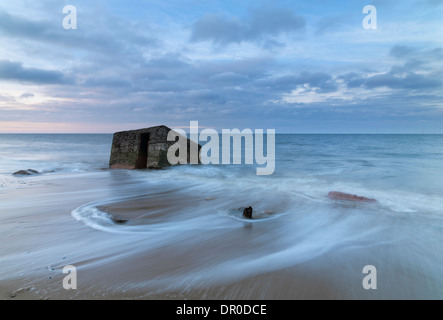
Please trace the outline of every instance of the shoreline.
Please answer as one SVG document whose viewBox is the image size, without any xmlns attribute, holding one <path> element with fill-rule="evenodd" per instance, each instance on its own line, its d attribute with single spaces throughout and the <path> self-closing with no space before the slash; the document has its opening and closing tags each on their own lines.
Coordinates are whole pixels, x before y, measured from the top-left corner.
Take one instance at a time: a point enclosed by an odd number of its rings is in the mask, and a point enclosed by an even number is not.
<svg viewBox="0 0 443 320">
<path fill-rule="evenodd" d="M 376 206 L 345 206 L 324 201 L 312 205 L 308 199 L 300 198 L 298 204 L 300 211 L 282 215 L 276 210 L 273 219 L 248 222 L 240 221 L 241 212 L 229 211 L 243 204 L 232 200 L 236 190 L 231 192 L 205 189 L 205 185 L 190 187 L 190 191 L 164 182 L 154 183 L 125 171 L 103 171 L 77 174 L 62 174 L 34 177 L 18 189 L 10 188 L 0 194 L 1 209 L 0 240 L 4 244 L 0 249 L 0 298 L 6 299 L 235 299 L 291 300 L 296 299 L 405 299 L 438 298 L 442 295 L 438 268 L 432 264 L 443 258 L 432 238 L 438 235 L 440 220 L 431 220 L 425 216 L 415 216 L 411 222 L 407 216 L 399 217 L 382 214 Z M 361 286 L 363 266 L 374 263 L 381 271 L 379 275 L 380 290 L 374 292 L 365 291 Z M 62 286 L 62 268 L 66 265 L 75 265 L 78 271 L 78 291 L 65 291 Z M 119 225 L 96 216 L 95 206 L 121 218 L 130 220 L 127 225 Z M 98 230 L 74 219 L 70 212 L 79 208 L 84 208 L 85 219 L 96 217 L 89 221 L 102 229 Z M 279 205 L 281 211 L 288 207 L 276 202 L 270 202 L 257 210 L 265 211 Z"/>
</svg>

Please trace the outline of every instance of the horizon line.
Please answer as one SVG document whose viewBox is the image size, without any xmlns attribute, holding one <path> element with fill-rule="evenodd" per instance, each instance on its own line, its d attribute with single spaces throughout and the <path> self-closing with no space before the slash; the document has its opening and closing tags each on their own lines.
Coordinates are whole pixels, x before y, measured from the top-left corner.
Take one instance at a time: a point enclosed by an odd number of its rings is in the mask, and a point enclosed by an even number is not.
<svg viewBox="0 0 443 320">
<path fill-rule="evenodd" d="M 360 133 L 356 133 L 336 132 L 338 133 L 330 132 L 329 133 L 311 132 L 298 133 L 292 132 L 276 132 L 276 135 L 280 134 L 297 135 L 443 135 L 443 133 L 366 133 L 364 132 Z M 38 134 L 45 135 L 43 134 L 52 135 L 70 135 L 68 134 L 77 135 L 82 135 L 80 134 L 90 135 L 94 134 L 95 135 L 111 135 L 117 132 L 64 132 L 66 133 L 60 132 L 4 132 L 0 132 L 0 135 L 9 135 L 13 134 L 26 135 L 40 135 Z M 130 129 L 125 131 L 131 131 Z M 173 128 L 170 129 L 174 130 Z"/>
</svg>

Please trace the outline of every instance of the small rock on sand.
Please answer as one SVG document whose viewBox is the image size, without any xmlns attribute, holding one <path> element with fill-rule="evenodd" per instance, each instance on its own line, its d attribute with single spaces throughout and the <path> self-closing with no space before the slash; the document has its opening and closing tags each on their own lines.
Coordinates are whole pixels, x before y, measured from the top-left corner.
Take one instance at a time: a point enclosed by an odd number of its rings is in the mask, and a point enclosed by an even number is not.
<svg viewBox="0 0 443 320">
<path fill-rule="evenodd" d="M 9 294 L 9 298 L 15 298 L 19 295 L 32 291 L 35 288 L 29 287 L 25 287 L 27 288 L 21 288 Z"/>
<path fill-rule="evenodd" d="M 26 169 L 28 170 L 21 170 L 14 173 L 12 174 L 15 175 L 24 175 L 28 176 L 31 175 L 35 175 L 39 174 L 39 172 L 35 170 L 31 169 Z"/>
</svg>

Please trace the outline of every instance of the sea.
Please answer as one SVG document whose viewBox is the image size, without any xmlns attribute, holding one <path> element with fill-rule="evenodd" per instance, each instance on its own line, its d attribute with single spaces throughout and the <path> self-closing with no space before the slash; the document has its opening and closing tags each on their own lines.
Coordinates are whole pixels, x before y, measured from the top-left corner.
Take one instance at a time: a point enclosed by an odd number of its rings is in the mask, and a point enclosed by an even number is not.
<svg viewBox="0 0 443 320">
<path fill-rule="evenodd" d="M 333 134 L 276 134 L 275 171 L 271 176 L 256 175 L 257 165 L 181 165 L 159 170 L 112 170 L 108 168 L 112 139 L 111 134 L 0 134 L 0 242 L 0 285 L 10 286 L 16 282 L 33 288 L 38 296 L 50 295 L 56 284 L 43 282 L 49 270 L 61 271 L 64 260 L 88 273 L 88 283 L 77 298 L 111 294 L 142 298 L 301 299 L 307 298 L 382 299 L 443 299 L 443 135 Z M 334 191 L 375 199 L 375 204 L 330 199 L 327 194 Z M 373 266 L 372 289 L 365 288 L 368 274 L 364 272 L 365 266 Z M 40 174 L 31 176 L 13 176 L 14 171 L 34 169 Z M 253 220 L 242 217 L 242 208 L 253 206 Z M 115 224 L 113 215 L 129 220 L 124 224 Z M 124 244 L 124 249 L 116 250 L 116 243 Z M 28 229 L 18 227 L 20 223 L 28 223 Z M 113 271 L 123 276 L 112 276 Z"/>
</svg>

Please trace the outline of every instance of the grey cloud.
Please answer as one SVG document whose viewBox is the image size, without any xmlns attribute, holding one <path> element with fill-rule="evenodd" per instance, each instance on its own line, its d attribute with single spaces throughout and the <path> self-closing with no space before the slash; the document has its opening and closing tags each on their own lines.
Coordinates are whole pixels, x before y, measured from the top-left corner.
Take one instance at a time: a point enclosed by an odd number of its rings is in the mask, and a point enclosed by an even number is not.
<svg viewBox="0 0 443 320">
<path fill-rule="evenodd" d="M 363 86 L 365 84 L 365 80 L 361 78 L 355 78 L 351 80 L 347 83 L 348 88 L 357 88 Z"/>
<path fill-rule="evenodd" d="M 298 80 L 299 84 L 307 84 L 312 88 L 317 88 L 324 92 L 335 91 L 337 88 L 337 86 L 331 75 L 322 72 L 314 73 L 306 72 L 302 72 L 300 75 Z"/>
<path fill-rule="evenodd" d="M 146 65 L 152 68 L 152 67 L 164 69 L 172 69 L 176 70 L 186 68 L 190 65 L 189 64 L 182 56 L 178 54 L 174 54 L 170 53 L 162 56 L 156 57 L 148 61 L 147 61 Z"/>
<path fill-rule="evenodd" d="M 345 21 L 349 20 L 349 18 L 348 17 L 336 16 L 332 16 L 330 17 L 325 17 L 319 20 L 316 25 L 316 29 L 315 33 L 319 35 L 321 35 L 339 30 L 345 25 Z"/>
<path fill-rule="evenodd" d="M 95 54 L 100 53 L 108 59 L 114 59 L 117 55 L 119 60 L 124 53 L 128 57 L 135 56 L 139 49 L 145 47 L 154 48 L 159 46 L 159 40 L 142 32 L 145 28 L 139 24 L 121 20 L 116 17 L 104 17 L 98 18 L 92 13 L 84 14 L 82 21 L 82 26 L 77 30 L 72 30 L 68 31 L 63 29 L 61 23 L 62 20 L 41 20 L 37 21 L 11 14 L 3 10 L 0 10 L 0 34 L 10 37 L 25 39 L 29 41 L 55 45 L 61 49 L 72 48 L 79 50 L 84 50 Z M 107 31 L 112 29 L 112 33 Z"/>
<path fill-rule="evenodd" d="M 220 107 L 223 106 L 223 110 L 239 110 L 253 104 L 258 105 L 266 100 L 277 97 L 273 91 L 255 92 L 253 85 L 253 81 L 265 76 L 272 62 L 268 59 L 254 59 L 214 62 L 196 61 L 192 62 L 177 54 L 167 54 L 147 60 L 140 61 L 136 65 L 130 66 L 126 70 L 112 66 L 105 67 L 93 73 L 84 73 L 80 72 L 85 66 L 75 71 L 82 76 L 75 87 L 69 86 L 54 91 L 49 88 L 45 89 L 52 97 L 62 97 L 75 102 L 75 110 L 84 110 L 90 115 L 93 109 L 97 111 L 106 108 L 110 113 L 121 114 L 122 110 L 148 110 L 152 114 L 169 112 L 175 116 L 189 116 L 187 112 L 179 113 L 173 110 L 188 109 L 195 106 L 202 110 L 202 116 L 206 117 L 208 113 L 203 111 L 211 109 L 214 114 L 218 114 Z M 90 110 L 86 108 L 90 103 L 95 107 Z M 53 108 L 58 109 L 58 105 Z"/>
<path fill-rule="evenodd" d="M 32 93 L 28 92 L 27 92 L 22 94 L 21 93 L 20 98 L 28 98 L 36 96 Z"/>
<path fill-rule="evenodd" d="M 39 84 L 65 84 L 73 82 L 72 80 L 67 78 L 62 72 L 57 71 L 47 70 L 32 68 L 27 68 L 23 67 L 22 63 L 18 62 L 12 62 L 8 60 L 0 60 L 0 79 L 5 80 L 12 80 L 25 82 L 29 82 Z"/>
<path fill-rule="evenodd" d="M 63 64 L 68 66 L 68 71 L 27 68 L 20 63 L 8 61 L 0 61 L 0 79 L 41 84 L 74 84 L 78 78 L 78 89 L 89 93 L 88 88 L 100 88 L 100 93 L 110 87 L 111 95 L 115 92 L 131 92 L 135 90 L 141 90 L 134 81 L 138 80 L 137 76 L 142 68 L 148 68 L 152 71 L 145 73 L 152 79 L 168 78 L 165 74 L 168 68 L 178 68 L 177 65 L 167 65 L 167 61 L 152 61 L 150 66 L 147 65 L 145 55 L 159 46 L 159 41 L 151 36 L 147 27 L 139 22 L 135 22 L 124 20 L 119 17 L 110 17 L 110 13 L 104 12 L 97 16 L 94 10 L 79 12 L 82 17 L 79 21 L 79 29 L 66 31 L 62 27 L 62 19 L 61 8 L 58 16 L 47 19 L 41 18 L 37 19 L 33 16 L 20 16 L 0 10 L 0 36 L 8 43 L 9 39 L 23 47 L 22 51 L 33 50 L 29 55 L 40 58 L 44 57 L 48 60 L 54 59 L 58 65 Z"/>
<path fill-rule="evenodd" d="M 286 92 L 291 91 L 295 89 L 300 86 L 307 85 L 312 89 L 316 89 L 320 92 L 329 92 L 337 90 L 337 86 L 336 82 L 330 74 L 325 73 L 321 72 L 313 73 L 304 71 L 297 75 L 288 75 L 272 79 L 264 79 L 257 82 L 258 87 L 267 87 L 282 92 Z"/>
<path fill-rule="evenodd" d="M 226 72 L 222 73 L 219 73 L 214 75 L 209 78 L 209 82 L 220 85 L 235 85 L 243 83 L 249 81 L 249 77 L 245 75 L 240 74 L 233 72 Z"/>
<path fill-rule="evenodd" d="M 421 0 L 416 4 L 421 5 L 426 5 L 428 6 L 435 7 L 443 5 L 443 0 Z"/>
<path fill-rule="evenodd" d="M 223 95 L 219 93 L 218 94 L 215 90 L 207 89 L 201 89 L 199 90 L 193 90 L 187 93 L 187 95 L 190 99 L 202 102 L 205 102 L 209 101 L 214 103 L 215 102 L 219 104 L 223 104 L 225 103 L 225 99 Z"/>
<path fill-rule="evenodd" d="M 223 61 L 191 62 L 176 54 L 168 54 L 147 61 L 141 66 L 131 71 L 132 81 L 137 89 L 141 91 L 182 91 L 216 86 L 219 87 L 227 87 L 241 85 L 247 85 L 260 78 L 265 77 L 270 66 L 272 66 L 272 60 L 268 58 L 259 58 L 243 60 Z"/>
<path fill-rule="evenodd" d="M 215 74 L 221 73 L 230 72 L 247 76 L 251 80 L 263 78 L 274 65 L 274 60 L 270 58 L 262 58 L 258 57 L 260 58 L 255 58 L 236 60 L 217 62 L 210 62 L 203 64 L 198 67 L 200 73 L 205 74 L 209 77 Z"/>
<path fill-rule="evenodd" d="M 110 76 L 112 77 L 92 77 L 86 80 L 83 84 L 86 87 L 97 87 L 116 88 L 120 88 L 129 87 L 131 86 L 131 82 L 120 77 L 114 77 Z"/>
<path fill-rule="evenodd" d="M 237 19 L 230 19 L 224 16 L 217 14 L 205 14 L 202 18 L 195 22 L 192 28 L 191 41 L 195 42 L 204 41 L 211 41 L 216 44 L 220 45 L 234 43 L 241 43 L 244 39 L 243 31 L 244 27 L 243 24 Z"/>
<path fill-rule="evenodd" d="M 344 74 L 337 77 L 337 79 L 344 80 L 348 88 L 355 88 L 363 86 L 365 82 L 365 80 L 362 75 L 354 72 L 349 72 L 351 73 Z"/>
<path fill-rule="evenodd" d="M 23 18 L 17 17 L 12 16 L 5 11 L 0 10 L 0 32 L 13 36 L 24 37 L 40 37 L 46 32 L 48 28 L 48 24 L 45 22 L 34 22 Z"/>
<path fill-rule="evenodd" d="M 358 73 L 354 72 L 350 72 L 345 74 L 344 74 L 337 77 L 337 79 L 345 80 L 346 81 L 350 81 L 359 77 L 360 75 Z"/>
<path fill-rule="evenodd" d="M 440 48 L 423 50 L 407 46 L 397 45 L 390 50 L 390 55 L 402 61 L 404 63 L 392 66 L 390 71 L 373 76 L 365 76 L 364 74 L 350 73 L 342 75 L 339 78 L 344 80 L 347 84 L 348 88 L 364 87 L 370 89 L 384 87 L 393 89 L 432 90 L 442 85 L 441 76 L 443 72 L 439 66 L 435 67 L 435 63 L 439 62 L 443 57 L 443 50 Z"/>
<path fill-rule="evenodd" d="M 395 57 L 401 59 L 417 59 L 430 60 L 443 59 L 443 48 L 428 49 L 420 50 L 420 49 L 402 45 L 396 45 L 390 50 L 390 54 Z"/>
<path fill-rule="evenodd" d="M 0 102 L 15 102 L 15 98 L 12 96 L 8 94 L 9 95 L 4 95 L 0 94 Z"/>
<path fill-rule="evenodd" d="M 246 37 L 250 39 L 255 39 L 259 37 L 265 37 L 270 35 L 277 36 L 283 33 L 288 33 L 298 31 L 304 27 L 306 23 L 304 18 L 295 14 L 290 8 L 282 8 L 262 7 L 257 9 L 253 10 L 249 27 L 246 33 Z"/>
<path fill-rule="evenodd" d="M 180 81 L 172 80 L 164 80 L 150 81 L 150 83 L 146 83 L 144 87 L 140 88 L 143 90 L 149 90 L 155 92 L 165 92 L 172 93 L 185 92 L 192 89 L 192 87 L 194 83 L 191 79 L 187 79 L 188 83 L 181 83 Z M 181 77 L 183 78 L 181 79 L 186 79 L 186 78 Z"/>
<path fill-rule="evenodd" d="M 385 87 L 393 89 L 409 89 L 416 90 L 433 89 L 441 86 L 442 82 L 439 80 L 432 77 L 427 77 L 416 73 L 410 72 L 405 75 L 396 74 L 395 72 L 390 72 L 382 74 L 369 77 L 365 77 L 361 75 L 351 74 L 340 76 L 346 83 L 348 88 L 364 87 L 370 89 Z"/>
<path fill-rule="evenodd" d="M 244 21 L 237 18 L 230 18 L 220 14 L 207 14 L 198 20 L 193 25 L 190 40 L 192 42 L 209 41 L 216 45 L 227 45 L 232 43 L 253 42 L 268 46 L 278 45 L 279 43 L 273 39 L 281 34 L 297 32 L 304 28 L 306 22 L 304 18 L 295 14 L 292 10 L 282 8 L 262 7 L 251 11 L 250 18 Z"/>
<path fill-rule="evenodd" d="M 438 80 L 430 78 L 427 78 L 421 75 L 410 73 L 404 77 L 400 77 L 392 74 L 386 74 L 374 76 L 369 78 L 364 81 L 364 86 L 368 88 L 387 87 L 394 89 L 428 89 L 435 88 L 441 86 L 441 82 Z"/>
<path fill-rule="evenodd" d="M 406 58 L 416 51 L 416 49 L 408 46 L 400 45 L 396 45 L 390 50 L 390 54 L 395 57 L 398 58 Z"/>
<path fill-rule="evenodd" d="M 424 72 L 427 74 L 433 74 L 433 77 L 441 77 L 443 71 L 441 66 L 441 62 L 443 59 L 443 51 L 441 48 L 429 49 L 426 50 L 414 49 L 410 47 L 400 46 L 395 46 L 391 51 L 391 55 L 392 55 L 401 60 L 404 61 L 402 65 L 396 65 L 392 67 L 390 73 L 394 75 L 398 75 L 406 73 L 416 73 L 423 74 Z"/>
<path fill-rule="evenodd" d="M 325 56 L 314 52 L 308 63 L 296 55 L 288 57 L 285 52 L 264 58 L 260 58 L 261 50 L 248 52 L 248 56 L 259 55 L 254 59 L 237 60 L 232 56 L 223 61 L 209 55 L 201 59 L 185 58 L 202 54 L 197 47 L 182 48 L 180 40 L 171 46 L 169 44 L 177 35 L 162 34 L 153 36 L 142 20 L 142 25 L 123 19 L 124 15 L 113 17 L 104 9 L 97 14 L 92 7 L 82 12 L 78 31 L 66 31 L 61 28 L 61 14 L 43 14 L 23 18 L 0 11 L 0 32 L 6 48 L 10 43 L 17 46 L 30 59 L 16 58 L 25 64 L 0 60 L 0 78 L 35 83 L 58 83 L 57 79 L 66 80 L 62 66 L 59 71 L 28 68 L 43 58 L 60 66 L 65 65 L 77 81 L 71 86 L 61 86 L 55 89 L 50 86 L 38 87 L 38 95 L 64 99 L 51 99 L 36 110 L 29 110 L 17 113 L 15 117 L 21 121 L 27 117 L 32 120 L 94 122 L 133 123 L 161 123 L 177 119 L 186 124 L 191 118 L 214 123 L 244 126 L 244 118 L 253 126 L 258 122 L 274 126 L 284 122 L 292 129 L 296 120 L 302 126 L 315 118 L 320 129 L 332 119 L 353 121 L 365 115 L 374 120 L 378 113 L 381 119 L 390 115 L 404 114 L 408 110 L 422 110 L 429 105 L 441 105 L 440 81 L 438 59 L 442 57 L 442 49 L 420 49 L 416 47 L 399 46 L 391 50 L 390 62 L 394 57 L 399 62 L 379 76 L 370 76 L 379 70 L 367 70 L 367 63 L 344 65 L 335 64 L 337 57 L 328 57 L 318 65 L 317 60 Z M 252 11 L 243 19 L 220 14 L 209 14 L 196 21 L 191 30 L 191 42 L 205 41 L 220 46 L 236 43 L 254 43 L 263 47 L 276 49 L 283 35 L 297 36 L 303 29 L 306 21 L 291 10 L 263 7 Z M 326 102 L 295 105 L 281 101 L 285 94 L 303 86 L 312 94 L 337 90 L 344 83 L 350 88 L 372 88 L 387 87 L 393 89 L 362 100 L 357 106 L 346 100 L 340 105 L 331 105 Z M 318 22 L 317 33 L 324 33 L 351 22 L 326 18 Z M 336 77 L 332 70 L 351 70 L 355 72 Z M 157 29 L 171 31 L 166 24 Z M 165 48 L 157 37 L 165 37 Z M 422 89 L 409 95 L 409 89 Z M 59 5 L 54 0 L 50 7 Z M 350 46 L 345 40 L 342 47 Z M 1 111 L 10 115 L 14 111 Z M 39 6 L 44 2 L 32 2 Z M 354 90 L 346 90 L 351 96 Z M 348 111 L 349 118 L 342 111 Z M 359 23 L 361 14 L 357 12 Z M 379 64 L 371 64 L 375 69 Z M 296 112 L 298 117 L 291 117 Z"/>
</svg>

